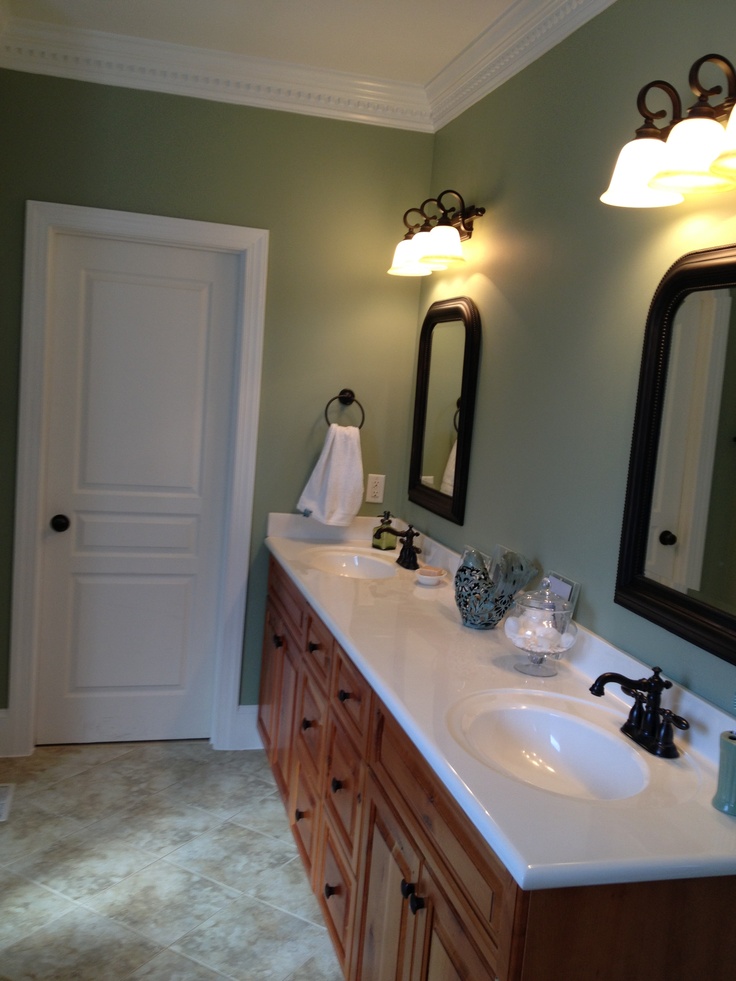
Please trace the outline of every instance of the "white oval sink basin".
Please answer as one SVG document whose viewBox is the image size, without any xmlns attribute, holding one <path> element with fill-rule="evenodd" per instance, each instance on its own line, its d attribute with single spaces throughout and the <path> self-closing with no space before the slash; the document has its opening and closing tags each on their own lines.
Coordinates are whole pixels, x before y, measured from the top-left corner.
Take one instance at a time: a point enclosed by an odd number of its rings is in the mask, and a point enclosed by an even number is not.
<svg viewBox="0 0 736 981">
<path fill-rule="evenodd" d="M 396 572 L 395 560 L 380 557 L 369 549 L 324 546 L 310 549 L 304 554 L 304 560 L 308 565 L 321 571 L 344 577 L 363 579 L 383 579 L 395 576 Z"/>
<path fill-rule="evenodd" d="M 448 720 L 450 731 L 456 741 L 480 761 L 512 777 L 542 789 L 567 796 L 590 800 L 617 800 L 634 796 L 645 789 L 649 781 L 649 768 L 642 758 L 642 754 L 619 730 L 622 720 L 597 706 L 572 697 L 538 692 L 505 691 L 481 692 L 466 698 L 451 709 Z"/>
</svg>

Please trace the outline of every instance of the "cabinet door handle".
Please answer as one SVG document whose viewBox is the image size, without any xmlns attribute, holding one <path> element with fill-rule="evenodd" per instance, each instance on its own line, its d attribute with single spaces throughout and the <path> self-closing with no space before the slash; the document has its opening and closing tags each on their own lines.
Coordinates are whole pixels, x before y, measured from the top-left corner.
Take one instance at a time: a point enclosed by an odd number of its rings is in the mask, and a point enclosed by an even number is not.
<svg viewBox="0 0 736 981">
<path fill-rule="evenodd" d="M 301 725 L 302 730 L 306 731 L 313 726 L 313 722 L 306 718 L 303 718 Z"/>
<path fill-rule="evenodd" d="M 319 644 L 315 642 L 310 641 L 307 646 L 308 652 L 313 653 L 319 650 Z"/>
<path fill-rule="evenodd" d="M 403 898 L 407 899 L 414 894 L 415 890 L 415 884 L 408 882 L 402 878 L 401 887 L 401 893 Z"/>
<path fill-rule="evenodd" d="M 409 902 L 411 913 L 416 916 L 417 911 L 425 908 L 426 904 L 424 899 L 412 893 L 409 898 Z"/>
<path fill-rule="evenodd" d="M 338 890 L 338 887 L 332 886 L 328 884 L 325 884 L 324 891 L 325 898 L 328 899 L 333 895 L 337 894 Z"/>
<path fill-rule="evenodd" d="M 296 808 L 294 813 L 295 821 L 295 822 L 299 822 L 305 816 L 305 812 L 297 808 Z"/>
<path fill-rule="evenodd" d="M 349 700 L 352 696 L 350 692 L 343 689 L 339 689 L 338 696 L 339 701 L 344 703 L 345 701 Z"/>
<path fill-rule="evenodd" d="M 274 647 L 279 648 L 283 647 L 284 642 L 283 637 L 277 634 L 273 634 L 272 641 Z"/>
<path fill-rule="evenodd" d="M 341 789 L 343 788 L 343 782 L 333 777 L 331 783 L 331 789 L 333 793 L 337 793 Z"/>
</svg>

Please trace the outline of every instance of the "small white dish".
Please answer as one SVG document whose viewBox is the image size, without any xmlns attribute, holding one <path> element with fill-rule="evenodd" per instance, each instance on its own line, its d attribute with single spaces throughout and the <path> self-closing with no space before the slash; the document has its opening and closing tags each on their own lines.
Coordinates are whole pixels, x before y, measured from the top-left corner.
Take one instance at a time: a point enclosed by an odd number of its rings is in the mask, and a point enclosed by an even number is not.
<svg viewBox="0 0 736 981">
<path fill-rule="evenodd" d="M 427 586 L 433 586 L 439 583 L 446 575 L 446 570 L 442 568 L 429 566 L 424 566 L 417 570 L 416 576 L 416 580 L 419 584 Z"/>
</svg>

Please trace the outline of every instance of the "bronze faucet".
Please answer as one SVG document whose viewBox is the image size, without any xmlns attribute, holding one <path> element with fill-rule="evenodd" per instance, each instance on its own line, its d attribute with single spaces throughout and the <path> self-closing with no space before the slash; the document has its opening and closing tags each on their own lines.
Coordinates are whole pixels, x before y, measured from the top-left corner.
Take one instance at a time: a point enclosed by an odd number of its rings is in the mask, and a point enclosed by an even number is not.
<svg viewBox="0 0 736 981">
<path fill-rule="evenodd" d="M 377 528 L 373 537 L 377 540 L 384 534 L 390 533 L 398 537 L 402 544 L 400 552 L 396 562 L 400 566 L 409 570 L 415 570 L 419 568 L 417 554 L 421 552 L 421 549 L 413 545 L 413 540 L 421 534 L 414 530 L 412 525 L 402 532 L 389 525 L 384 524 Z"/>
<path fill-rule="evenodd" d="M 654 667 L 651 677 L 647 679 L 633 680 L 614 672 L 608 672 L 600 675 L 589 689 L 592 694 L 599 697 L 604 696 L 606 684 L 615 683 L 620 685 L 624 693 L 634 698 L 634 704 L 631 709 L 627 720 L 620 730 L 650 753 L 665 758 L 675 758 L 680 755 L 673 741 L 673 727 L 683 730 L 689 729 L 689 723 L 683 718 L 674 714 L 671 710 L 661 708 L 661 692 L 672 687 L 672 682 L 661 678 L 661 668 Z"/>
</svg>

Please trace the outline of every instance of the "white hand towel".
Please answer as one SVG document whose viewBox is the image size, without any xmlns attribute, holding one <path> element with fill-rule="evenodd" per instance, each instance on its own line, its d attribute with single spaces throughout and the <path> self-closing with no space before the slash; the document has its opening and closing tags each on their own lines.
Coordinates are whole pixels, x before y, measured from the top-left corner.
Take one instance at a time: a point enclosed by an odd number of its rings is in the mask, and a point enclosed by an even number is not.
<svg viewBox="0 0 736 981">
<path fill-rule="evenodd" d="M 297 509 L 324 524 L 342 526 L 349 525 L 361 507 L 363 494 L 363 470 L 359 429 L 351 426 L 340 426 L 334 423 L 329 428 L 321 454 L 297 504 Z"/>
<path fill-rule="evenodd" d="M 451 449 L 441 483 L 441 493 L 452 496 L 454 488 L 457 443 L 456 439 Z"/>
</svg>

